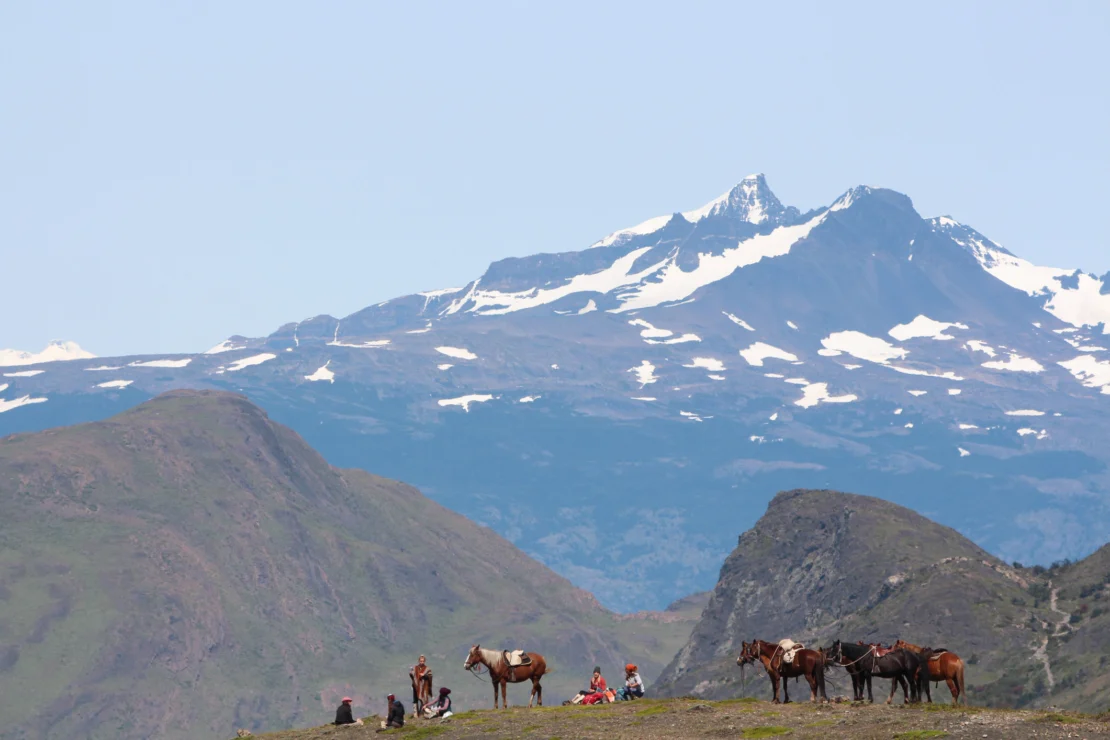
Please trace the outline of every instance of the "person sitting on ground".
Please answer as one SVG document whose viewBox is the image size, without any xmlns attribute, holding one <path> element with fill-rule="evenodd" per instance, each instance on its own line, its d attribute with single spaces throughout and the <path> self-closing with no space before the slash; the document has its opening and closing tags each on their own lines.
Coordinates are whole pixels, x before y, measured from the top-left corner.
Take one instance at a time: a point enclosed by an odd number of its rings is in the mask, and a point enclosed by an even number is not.
<svg viewBox="0 0 1110 740">
<path fill-rule="evenodd" d="M 362 721 L 353 717 L 352 706 L 352 699 L 349 697 L 344 697 L 336 712 L 336 717 L 333 725 L 361 725 Z"/>
<path fill-rule="evenodd" d="M 425 710 L 427 717 L 446 717 L 452 714 L 450 694 L 450 689 L 442 686 L 439 690 L 439 697 L 437 701 L 428 705 Z"/>
<path fill-rule="evenodd" d="M 581 704 L 594 704 L 603 701 L 607 687 L 605 679 L 602 677 L 599 666 L 595 666 L 592 676 L 589 689 L 586 693 L 582 700 Z"/>
<path fill-rule="evenodd" d="M 644 684 L 638 672 L 638 667 L 634 664 L 627 664 L 625 668 L 626 672 L 625 686 L 620 690 L 621 700 L 629 700 L 637 698 L 642 698 L 644 695 Z"/>
<path fill-rule="evenodd" d="M 400 728 L 404 726 L 405 713 L 402 703 L 396 699 L 395 695 L 391 694 L 387 696 L 388 711 L 386 720 L 381 723 L 381 729 L 387 729 Z"/>
</svg>

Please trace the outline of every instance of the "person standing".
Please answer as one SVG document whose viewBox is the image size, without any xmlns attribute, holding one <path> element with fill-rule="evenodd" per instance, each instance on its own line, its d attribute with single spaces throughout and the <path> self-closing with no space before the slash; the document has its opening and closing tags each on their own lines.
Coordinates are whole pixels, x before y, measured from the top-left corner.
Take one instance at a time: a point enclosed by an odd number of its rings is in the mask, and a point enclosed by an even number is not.
<svg viewBox="0 0 1110 740">
<path fill-rule="evenodd" d="M 433 686 L 433 675 L 424 655 L 420 655 L 417 663 L 411 668 L 409 673 L 413 694 L 413 716 L 417 716 L 422 708 L 422 696 L 431 699 Z"/>
</svg>

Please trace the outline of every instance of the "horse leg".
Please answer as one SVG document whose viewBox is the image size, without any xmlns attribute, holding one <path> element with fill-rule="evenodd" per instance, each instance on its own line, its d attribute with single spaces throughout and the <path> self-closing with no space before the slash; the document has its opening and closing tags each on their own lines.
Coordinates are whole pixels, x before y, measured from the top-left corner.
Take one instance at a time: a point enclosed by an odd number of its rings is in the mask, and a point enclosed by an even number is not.
<svg viewBox="0 0 1110 740">
<path fill-rule="evenodd" d="M 508 680 L 504 678 L 501 683 L 501 687 L 502 709 L 508 709 L 507 696 L 507 690 Z"/>
<path fill-rule="evenodd" d="M 951 693 L 953 698 L 953 705 L 956 705 L 958 703 L 958 699 L 959 693 L 956 685 L 956 681 L 952 678 L 945 678 L 946 682 Z"/>
<path fill-rule="evenodd" d="M 533 705 L 533 700 L 536 694 L 536 687 L 537 683 L 535 677 L 532 677 L 532 686 L 528 706 L 529 710 Z"/>
<path fill-rule="evenodd" d="M 540 681 L 543 675 L 537 676 L 536 681 L 537 698 L 538 706 L 542 708 L 542 685 Z"/>
<path fill-rule="evenodd" d="M 817 697 L 817 679 L 816 668 L 813 673 L 805 675 L 806 677 L 811 689 L 811 703 L 816 703 Z"/>
<path fill-rule="evenodd" d="M 781 703 L 779 697 L 779 677 L 772 673 L 769 677 L 772 684 L 773 690 L 773 699 L 772 703 L 777 704 Z"/>
<path fill-rule="evenodd" d="M 791 703 L 788 693 L 788 677 L 783 677 L 782 683 L 783 687 L 783 695 L 784 699 L 783 703 L 786 704 Z"/>
</svg>

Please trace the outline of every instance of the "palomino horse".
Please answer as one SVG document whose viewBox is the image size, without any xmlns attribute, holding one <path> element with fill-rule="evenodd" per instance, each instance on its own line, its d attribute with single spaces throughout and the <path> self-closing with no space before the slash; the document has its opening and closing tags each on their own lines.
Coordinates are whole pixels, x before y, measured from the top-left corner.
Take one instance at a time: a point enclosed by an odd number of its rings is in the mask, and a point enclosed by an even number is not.
<svg viewBox="0 0 1110 740">
<path fill-rule="evenodd" d="M 961 697 L 966 701 L 966 687 L 964 679 L 964 663 L 957 654 L 947 650 L 923 648 L 906 642 L 902 640 L 896 640 L 895 648 L 904 648 L 925 657 L 928 670 L 927 680 L 938 682 L 943 679 L 947 684 L 953 698 L 953 705 L 958 704 Z"/>
<path fill-rule="evenodd" d="M 413 692 L 413 716 L 415 717 L 422 713 L 423 709 L 432 699 L 432 677 L 429 668 L 426 664 L 417 664 L 413 669 L 410 675 Z"/>
<path fill-rule="evenodd" d="M 892 679 L 891 690 L 886 704 L 891 704 L 896 688 L 901 685 L 905 703 L 915 703 L 920 701 L 921 686 L 926 685 L 922 661 L 916 654 L 904 649 L 896 649 L 879 654 L 878 646 L 846 643 L 837 640 L 825 652 L 832 664 L 845 667 L 852 676 L 855 700 L 863 701 L 863 689 L 866 684 L 868 700 L 873 703 L 872 676 Z"/>
<path fill-rule="evenodd" d="M 464 669 L 471 670 L 482 664 L 488 669 L 494 692 L 494 709 L 498 709 L 498 688 L 500 684 L 502 708 L 508 708 L 506 692 L 508 683 L 515 683 L 531 680 L 532 686 L 528 707 L 532 707 L 533 697 L 542 707 L 542 687 L 539 681 L 546 671 L 546 664 L 542 655 L 530 652 L 523 654 L 531 660 L 528 664 L 517 666 L 509 666 L 503 651 L 483 649 L 478 645 L 473 645 L 464 664 Z"/>
<path fill-rule="evenodd" d="M 785 704 L 790 702 L 787 687 L 787 679 L 794 677 L 804 676 L 811 687 L 811 702 L 817 702 L 818 692 L 823 702 L 829 701 L 825 691 L 825 658 L 821 652 L 803 648 L 797 650 L 792 663 L 783 663 L 784 651 L 778 644 L 754 639 L 751 643 L 742 642 L 742 651 L 736 662 L 741 666 L 758 661 L 762 663 L 771 681 L 773 689 L 773 703 L 779 703 L 779 687 L 781 679 Z"/>
</svg>

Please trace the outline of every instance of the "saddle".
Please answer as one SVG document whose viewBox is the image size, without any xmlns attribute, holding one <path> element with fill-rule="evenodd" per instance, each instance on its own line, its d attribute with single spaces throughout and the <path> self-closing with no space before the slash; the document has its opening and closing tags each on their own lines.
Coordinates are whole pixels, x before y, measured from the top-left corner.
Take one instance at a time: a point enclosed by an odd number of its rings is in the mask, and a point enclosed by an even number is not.
<svg viewBox="0 0 1110 740">
<path fill-rule="evenodd" d="M 503 657 L 507 665 L 511 667 L 526 666 L 532 664 L 532 659 L 521 649 L 510 651 L 503 651 Z"/>
<path fill-rule="evenodd" d="M 779 646 L 783 653 L 783 662 L 790 664 L 792 664 L 795 656 L 797 652 L 805 647 L 802 643 L 798 643 L 788 638 L 780 641 Z"/>
<path fill-rule="evenodd" d="M 881 658 L 895 651 L 895 648 L 891 647 L 885 647 L 877 643 L 875 644 L 869 644 L 866 646 L 871 647 L 876 658 Z"/>
</svg>

